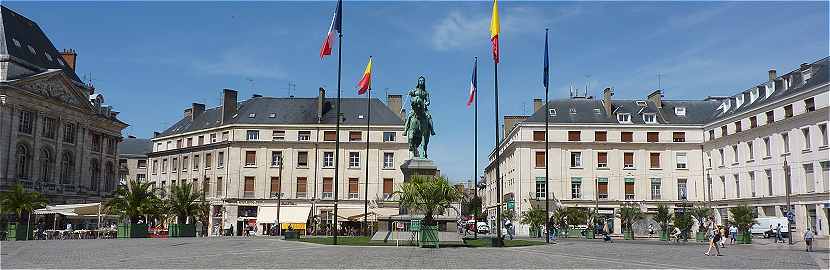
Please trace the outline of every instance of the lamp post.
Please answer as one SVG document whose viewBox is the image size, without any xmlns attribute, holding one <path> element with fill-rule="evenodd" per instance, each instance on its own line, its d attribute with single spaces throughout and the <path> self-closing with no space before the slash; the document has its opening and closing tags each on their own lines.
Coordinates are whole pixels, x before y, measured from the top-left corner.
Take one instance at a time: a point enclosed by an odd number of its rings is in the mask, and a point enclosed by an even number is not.
<svg viewBox="0 0 830 270">
<path fill-rule="evenodd" d="M 280 220 L 281 199 L 282 195 L 282 178 L 283 164 L 282 157 L 281 153 L 278 157 L 279 175 L 279 184 L 277 194 L 277 204 L 278 202 L 277 209 L 277 213 L 276 224 L 279 237 L 280 236 L 282 236 L 282 232 Z"/>
<path fill-rule="evenodd" d="M 793 216 L 791 203 L 790 200 L 791 185 L 790 181 L 791 181 L 790 169 L 785 155 L 783 167 L 785 175 L 785 194 L 787 209 L 787 214 L 786 212 L 787 217 L 788 237 L 789 245 L 792 245 L 793 243 L 792 237 L 793 233 L 792 227 L 790 223 L 790 217 Z"/>
</svg>

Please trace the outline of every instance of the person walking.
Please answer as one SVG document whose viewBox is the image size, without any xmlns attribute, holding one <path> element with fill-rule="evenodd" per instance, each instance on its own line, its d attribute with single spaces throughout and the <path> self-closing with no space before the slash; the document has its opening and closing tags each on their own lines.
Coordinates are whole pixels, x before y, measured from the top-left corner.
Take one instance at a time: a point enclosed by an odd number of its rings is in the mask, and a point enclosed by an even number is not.
<svg viewBox="0 0 830 270">
<path fill-rule="evenodd" d="M 779 241 L 783 243 L 784 242 L 783 239 L 781 231 L 782 227 L 780 223 L 778 223 L 775 229 L 775 233 L 776 237 L 775 243 L 778 243 Z"/>
<path fill-rule="evenodd" d="M 734 245 L 736 241 L 737 235 L 737 227 L 734 225 L 730 225 L 729 231 L 730 237 L 730 244 Z"/>
<path fill-rule="evenodd" d="M 654 227 L 653 224 L 649 224 L 648 229 L 649 237 L 652 238 L 653 238 L 654 231 Z"/>
<path fill-rule="evenodd" d="M 719 227 L 719 235 L 720 235 L 719 239 L 720 239 L 719 243 L 721 248 L 727 248 L 725 247 L 725 243 L 726 239 L 725 238 L 727 234 L 726 228 L 722 225 L 720 226 Z"/>
<path fill-rule="evenodd" d="M 674 238 L 676 243 L 679 243 L 680 238 L 681 234 L 681 230 L 677 227 L 675 226 L 673 230 L 672 238 L 673 236 Z"/>
<path fill-rule="evenodd" d="M 710 253 L 713 247 L 714 247 L 716 252 L 717 252 L 716 256 L 722 256 L 720 253 L 719 242 L 721 238 L 720 230 L 716 227 L 711 230 L 710 231 L 710 238 L 709 247 L 705 255 L 710 257 Z"/>
<path fill-rule="evenodd" d="M 806 247 L 806 251 L 809 252 L 813 251 L 813 249 L 812 244 L 814 235 L 810 228 L 806 228 L 806 230 L 804 234 L 804 239 Z"/>
</svg>

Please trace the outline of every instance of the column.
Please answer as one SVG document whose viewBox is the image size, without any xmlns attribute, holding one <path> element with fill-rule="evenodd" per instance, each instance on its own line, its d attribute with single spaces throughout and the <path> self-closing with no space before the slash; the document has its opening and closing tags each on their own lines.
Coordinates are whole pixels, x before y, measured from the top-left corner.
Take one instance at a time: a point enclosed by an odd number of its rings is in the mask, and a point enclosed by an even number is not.
<svg viewBox="0 0 830 270">
<path fill-rule="evenodd" d="M 827 208 L 824 208 L 823 204 L 820 203 L 815 205 L 817 213 L 817 228 L 816 229 L 817 235 L 827 236 L 830 235 L 830 224 L 828 221 L 828 215 Z"/>
</svg>

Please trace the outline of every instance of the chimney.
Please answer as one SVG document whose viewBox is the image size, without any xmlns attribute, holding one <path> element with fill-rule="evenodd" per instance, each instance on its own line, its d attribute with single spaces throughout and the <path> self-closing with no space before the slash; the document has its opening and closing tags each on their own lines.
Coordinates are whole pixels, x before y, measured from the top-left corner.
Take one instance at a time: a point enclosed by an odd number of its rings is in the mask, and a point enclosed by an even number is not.
<svg viewBox="0 0 830 270">
<path fill-rule="evenodd" d="M 230 89 L 223 89 L 222 113 L 222 119 L 221 121 L 223 125 L 226 120 L 231 119 L 237 112 L 237 98 L 238 92 L 234 90 Z"/>
<path fill-rule="evenodd" d="M 153 134 L 154 139 L 155 138 L 159 136 L 160 134 L 160 132 L 154 131 Z"/>
<path fill-rule="evenodd" d="M 608 87 L 604 89 L 603 94 L 603 98 L 602 103 L 605 110 L 609 118 L 612 116 L 613 110 L 611 98 L 613 95 L 613 90 L 609 87 Z"/>
<path fill-rule="evenodd" d="M 260 98 L 263 96 L 260 94 L 254 94 L 253 93 L 252 98 Z"/>
<path fill-rule="evenodd" d="M 60 51 L 60 55 L 63 59 L 63 60 L 70 69 L 75 70 L 76 66 L 77 52 L 72 49 L 70 49 L 66 50 L 66 49 L 61 52 Z"/>
<path fill-rule="evenodd" d="M 800 70 L 802 71 L 809 70 L 811 66 L 811 64 L 807 63 L 802 63 L 800 66 Z"/>
<path fill-rule="evenodd" d="M 662 90 L 655 90 L 655 91 L 648 95 L 647 99 L 653 102 L 657 108 L 662 108 L 662 100 L 663 94 Z"/>
<path fill-rule="evenodd" d="M 775 69 L 771 69 L 768 71 L 769 81 L 773 81 L 777 78 L 776 71 Z"/>
<path fill-rule="evenodd" d="M 186 118 L 190 118 L 192 121 L 192 108 L 186 108 L 185 110 L 184 108 L 183 117 Z"/>
<path fill-rule="evenodd" d="M 540 109 L 544 107 L 543 99 L 538 98 L 534 98 L 533 100 L 534 112 L 536 112 L 540 110 Z"/>
<path fill-rule="evenodd" d="M 400 95 L 396 95 L 390 94 L 388 95 L 387 96 L 387 105 L 389 109 L 393 111 L 399 118 L 403 119 L 402 104 L 402 96 Z"/>
<path fill-rule="evenodd" d="M 506 137 L 514 127 L 516 125 L 528 119 L 528 116 L 514 115 L 505 115 L 504 118 L 504 129 L 503 138 L 506 139 Z"/>
<path fill-rule="evenodd" d="M 198 117 L 205 111 L 205 104 L 197 103 L 192 103 L 192 106 L 190 110 L 191 112 L 191 121 L 195 120 Z"/>
<path fill-rule="evenodd" d="M 319 89 L 319 94 L 317 100 L 317 115 L 318 122 L 319 124 L 322 120 L 323 112 L 324 112 L 325 98 L 325 89 L 321 87 Z"/>
</svg>

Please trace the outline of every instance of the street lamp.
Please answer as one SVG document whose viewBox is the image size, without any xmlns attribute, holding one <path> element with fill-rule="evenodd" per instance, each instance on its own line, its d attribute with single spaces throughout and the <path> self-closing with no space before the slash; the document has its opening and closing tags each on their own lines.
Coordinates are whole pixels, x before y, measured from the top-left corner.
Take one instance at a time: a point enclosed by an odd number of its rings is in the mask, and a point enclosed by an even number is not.
<svg viewBox="0 0 830 270">
<path fill-rule="evenodd" d="M 279 184 L 277 194 L 278 203 L 277 208 L 277 213 L 276 224 L 279 237 L 280 236 L 282 236 L 282 232 L 280 220 L 281 199 L 282 195 L 282 174 L 283 168 L 282 155 L 280 154 L 277 159 L 278 164 L 279 168 Z"/>
</svg>

